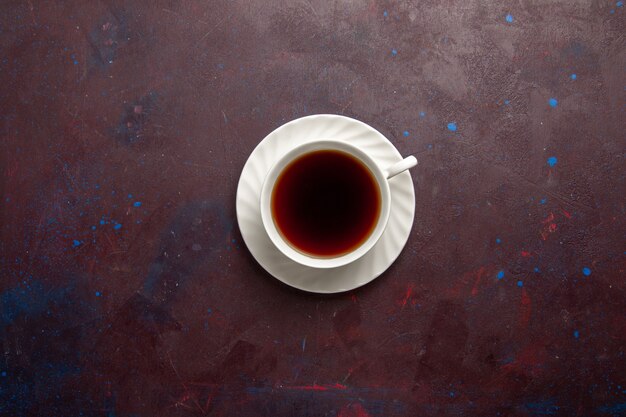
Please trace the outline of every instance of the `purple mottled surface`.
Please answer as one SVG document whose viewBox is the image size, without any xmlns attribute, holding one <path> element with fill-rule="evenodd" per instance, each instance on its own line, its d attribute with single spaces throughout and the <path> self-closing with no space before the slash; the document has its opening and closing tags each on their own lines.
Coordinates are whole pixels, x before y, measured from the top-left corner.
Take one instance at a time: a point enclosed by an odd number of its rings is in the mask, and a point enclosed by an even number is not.
<svg viewBox="0 0 626 417">
<path fill-rule="evenodd" d="M 626 416 L 626 259 L 625 182 L 626 10 L 622 1 L 224 1 L 29 1 L 4 1 L 0 7 L 0 191 L 0 416 L 328 416 L 332 417 L 457 416 Z M 417 201 L 414 227 L 403 253 L 386 274 L 360 290 L 335 296 L 317 296 L 294 291 L 267 275 L 246 250 L 235 219 L 235 185 L 249 153 L 267 133 L 290 119 L 316 113 L 337 113 L 360 119 L 384 133 L 403 154 L 416 154 L 421 163 L 413 172 Z"/>
</svg>

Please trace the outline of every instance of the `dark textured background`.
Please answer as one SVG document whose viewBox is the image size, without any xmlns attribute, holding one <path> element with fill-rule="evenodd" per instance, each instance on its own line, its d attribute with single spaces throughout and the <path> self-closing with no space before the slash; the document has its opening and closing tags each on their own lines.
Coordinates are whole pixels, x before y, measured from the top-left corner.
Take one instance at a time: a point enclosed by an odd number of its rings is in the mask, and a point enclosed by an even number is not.
<svg viewBox="0 0 626 417">
<path fill-rule="evenodd" d="M 1 59 L 0 71 L 1 141 L 0 415 L 13 416 L 541 416 L 626 416 L 626 261 L 625 192 L 626 7 L 619 1 L 276 1 L 29 1 L 3 1 L 0 7 Z M 301 293 L 277 282 L 261 269 L 244 246 L 235 219 L 235 185 L 249 153 L 267 133 L 290 119 L 316 113 L 337 113 L 360 119 L 384 133 L 403 154 L 416 153 L 421 163 L 413 172 L 417 201 L 414 227 L 404 252 L 386 274 L 360 290 L 331 297 Z"/>
</svg>

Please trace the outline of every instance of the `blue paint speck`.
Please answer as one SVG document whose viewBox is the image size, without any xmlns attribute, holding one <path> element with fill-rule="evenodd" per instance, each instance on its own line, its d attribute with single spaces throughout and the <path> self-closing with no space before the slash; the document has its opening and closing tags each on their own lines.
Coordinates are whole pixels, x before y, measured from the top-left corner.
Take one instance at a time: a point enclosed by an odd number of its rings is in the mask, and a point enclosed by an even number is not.
<svg viewBox="0 0 626 417">
<path fill-rule="evenodd" d="M 547 163 L 550 167 L 554 167 L 557 163 L 558 162 L 557 157 L 553 156 L 552 156 L 547 159 Z"/>
<path fill-rule="evenodd" d="M 404 137 L 408 137 L 409 136 L 409 132 L 408 131 L 404 131 L 403 134 Z"/>
<path fill-rule="evenodd" d="M 3 377 L 6 377 L 7 376 L 7 372 L 6 371 L 2 371 L 0 375 Z"/>
<path fill-rule="evenodd" d="M 555 98 L 550 98 L 548 101 L 549 105 L 554 108 L 555 107 L 558 105 L 558 100 Z"/>
<path fill-rule="evenodd" d="M 584 267 L 582 270 L 583 274 L 586 276 L 590 276 L 591 274 L 591 269 L 587 267 Z"/>
<path fill-rule="evenodd" d="M 455 395 L 456 394 L 452 391 L 450 391 L 449 395 L 452 399 Z"/>
<path fill-rule="evenodd" d="M 497 244 L 500 244 L 501 243 L 501 239 L 500 238 L 496 238 L 496 240 L 495 240 Z"/>
<path fill-rule="evenodd" d="M 134 197 L 133 196 L 132 194 L 128 194 L 128 196 L 126 196 L 130 199 Z"/>
<path fill-rule="evenodd" d="M 91 227 L 92 230 L 96 230 L 96 226 L 95 225 Z"/>
<path fill-rule="evenodd" d="M 101 219 L 103 220 L 100 220 L 100 224 L 103 225 L 106 223 L 105 220 Z"/>
<path fill-rule="evenodd" d="M 122 225 L 118 223 L 119 224 L 115 224 L 114 229 L 117 230 L 121 229 L 122 227 Z"/>
<path fill-rule="evenodd" d="M 507 14 L 505 18 L 505 19 L 508 23 L 512 23 L 514 19 L 512 15 L 511 14 Z"/>
<path fill-rule="evenodd" d="M 519 280 L 517 282 L 517 286 L 519 287 L 523 287 L 523 281 Z"/>
<path fill-rule="evenodd" d="M 425 117 L 426 113 L 422 111 L 419 113 L 420 118 L 421 117 Z"/>
<path fill-rule="evenodd" d="M 540 201 L 540 204 L 546 204 L 547 200 L 546 198 L 542 198 Z"/>
<path fill-rule="evenodd" d="M 77 247 L 81 245 L 81 242 L 77 240 L 73 240 L 73 247 Z"/>
<path fill-rule="evenodd" d="M 610 11 L 610 14 L 614 14 L 615 12 L 614 8 L 613 10 L 612 8 Z"/>
<path fill-rule="evenodd" d="M 384 11 L 383 15 L 384 17 L 388 17 L 388 12 L 386 11 Z"/>
<path fill-rule="evenodd" d="M 396 49 L 392 49 L 391 54 L 394 56 L 396 56 L 398 53 Z"/>
<path fill-rule="evenodd" d="M 580 335 L 578 330 L 576 330 L 573 332 L 573 336 L 577 339 L 578 339 Z"/>
<path fill-rule="evenodd" d="M 623 5 L 623 1 L 618 1 L 616 4 L 617 7 L 622 7 Z"/>
<path fill-rule="evenodd" d="M 102 295 L 100 291 L 96 291 L 95 293 L 96 297 L 100 297 Z"/>
<path fill-rule="evenodd" d="M 503 279 L 505 274 L 503 270 L 502 270 L 498 272 L 497 277 L 499 279 Z"/>
<path fill-rule="evenodd" d="M 504 100 L 504 104 L 507 105 L 511 104 L 510 103 L 510 100 Z"/>
<path fill-rule="evenodd" d="M 570 75 L 570 77 L 572 80 L 576 80 L 577 79 L 577 75 L 574 73 Z"/>
<path fill-rule="evenodd" d="M 453 122 L 451 122 L 447 124 L 448 131 L 449 130 L 455 132 L 457 129 L 457 125 Z"/>
<path fill-rule="evenodd" d="M 138 201 L 134 203 L 133 206 L 136 207 L 141 207 L 142 203 Z"/>
<path fill-rule="evenodd" d="M 209 308 L 207 310 L 208 315 L 211 315 L 212 314 L 212 310 L 213 309 Z"/>
<path fill-rule="evenodd" d="M 540 271 L 539 267 L 534 267 L 534 271 L 535 273 L 539 273 Z"/>
</svg>

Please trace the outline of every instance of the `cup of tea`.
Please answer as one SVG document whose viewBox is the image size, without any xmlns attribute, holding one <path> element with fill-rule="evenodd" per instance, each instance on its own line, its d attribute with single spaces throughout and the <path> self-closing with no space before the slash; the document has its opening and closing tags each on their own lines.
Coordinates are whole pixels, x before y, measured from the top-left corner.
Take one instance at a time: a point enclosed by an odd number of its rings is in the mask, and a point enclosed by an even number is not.
<svg viewBox="0 0 626 417">
<path fill-rule="evenodd" d="M 263 225 L 274 245 L 285 255 L 297 263 L 316 268 L 332 268 L 345 265 L 356 260 L 365 254 L 374 246 L 385 230 L 390 214 L 391 196 L 388 180 L 417 164 L 416 157 L 410 156 L 388 167 L 381 167 L 365 152 L 349 143 L 330 140 L 320 140 L 301 145 L 288 152 L 275 163 L 266 176 L 261 193 L 260 206 Z"/>
</svg>

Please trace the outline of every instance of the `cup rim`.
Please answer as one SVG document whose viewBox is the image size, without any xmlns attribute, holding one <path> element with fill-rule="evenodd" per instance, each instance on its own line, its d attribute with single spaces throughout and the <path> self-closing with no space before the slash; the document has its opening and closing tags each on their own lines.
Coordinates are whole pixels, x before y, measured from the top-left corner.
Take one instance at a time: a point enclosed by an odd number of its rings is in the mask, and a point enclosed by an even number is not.
<svg viewBox="0 0 626 417">
<path fill-rule="evenodd" d="M 310 142 L 294 147 L 277 159 L 268 172 L 263 182 L 260 199 L 261 218 L 266 232 L 274 245 L 286 256 L 297 263 L 314 268 L 336 268 L 355 261 L 367 253 L 379 240 L 386 228 L 390 214 L 391 197 L 389 184 L 383 171 L 373 158 L 359 148 L 351 144 L 341 141 L 321 139 Z M 282 171 L 295 159 L 307 153 L 318 150 L 334 150 L 346 152 L 360 161 L 372 172 L 381 194 L 381 210 L 375 227 L 366 240 L 353 250 L 340 256 L 330 257 L 316 257 L 297 250 L 283 238 L 274 221 L 271 211 L 271 198 L 276 181 Z"/>
</svg>

